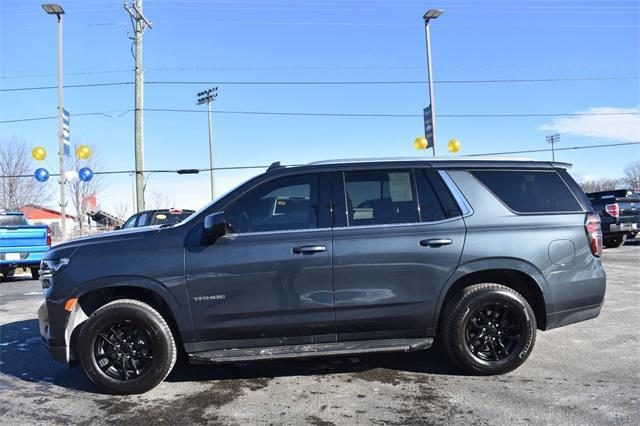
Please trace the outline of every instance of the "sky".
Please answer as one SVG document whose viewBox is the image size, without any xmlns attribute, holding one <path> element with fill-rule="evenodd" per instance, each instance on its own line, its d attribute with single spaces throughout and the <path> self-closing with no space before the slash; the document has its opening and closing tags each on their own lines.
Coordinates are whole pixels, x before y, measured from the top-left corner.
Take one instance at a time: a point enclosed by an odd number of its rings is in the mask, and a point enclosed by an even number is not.
<svg viewBox="0 0 640 426">
<path fill-rule="evenodd" d="M 146 111 L 144 117 L 145 169 L 207 168 L 209 164 L 206 107 L 195 105 L 196 93 L 217 85 L 219 94 L 212 107 L 216 167 L 306 163 L 322 159 L 430 155 L 413 149 L 413 140 L 423 133 L 422 109 L 429 104 L 423 14 L 429 8 L 442 8 L 445 14 L 430 23 L 439 155 L 448 156 L 447 140 L 460 140 L 463 155 L 549 148 L 545 136 L 560 132 L 559 148 L 640 141 L 640 2 L 627 0 L 537 1 L 493 0 L 488 1 L 276 0 L 144 0 L 143 12 L 154 26 L 144 33 L 145 109 L 193 110 L 189 112 Z M 5 90 L 57 85 L 56 21 L 31 0 L 0 0 L 0 121 L 56 116 L 57 90 Z M 132 82 L 134 62 L 131 52 L 131 24 L 120 0 L 67 0 L 60 3 L 64 8 L 64 85 Z M 134 169 L 133 84 L 64 89 L 64 106 L 71 114 L 71 140 L 93 145 L 103 171 Z M 640 145 L 558 151 L 555 159 L 573 164 L 572 174 L 586 178 L 619 177 L 627 162 L 640 159 Z M 197 209 L 210 200 L 209 174 L 186 175 L 154 173 L 147 176 L 147 200 L 160 193 L 176 207 Z M 21 137 L 31 146 L 44 146 L 49 153 L 47 162 L 33 165 L 57 172 L 57 120 L 47 119 L 0 124 L 0 138 Z M 125 174 L 105 177 L 97 202 L 107 211 L 132 202 L 132 179 Z M 216 171 L 217 193 L 224 193 L 264 168 Z M 246 112 L 397 114 L 404 117 L 311 116 L 251 114 Z M 275 82 L 388 82 L 384 84 L 236 84 Z M 520 154 L 539 160 L 551 160 L 551 152 Z M 595 115 L 544 116 L 545 114 L 577 114 Z M 490 117 L 468 117 L 480 114 L 499 115 Z M 566 79 L 561 81 L 512 81 Z"/>
</svg>

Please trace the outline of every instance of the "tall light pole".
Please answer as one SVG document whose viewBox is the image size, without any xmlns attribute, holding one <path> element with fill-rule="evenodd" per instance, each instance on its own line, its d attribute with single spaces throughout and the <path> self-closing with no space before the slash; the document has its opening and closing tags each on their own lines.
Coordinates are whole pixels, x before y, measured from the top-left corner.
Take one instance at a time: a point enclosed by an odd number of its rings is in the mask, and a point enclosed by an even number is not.
<svg viewBox="0 0 640 426">
<path fill-rule="evenodd" d="M 57 4 L 41 4 L 42 7 L 48 15 L 57 15 L 57 25 L 58 49 L 57 53 L 58 67 L 58 129 L 59 151 L 59 163 L 60 173 L 59 177 L 60 189 L 60 204 L 61 226 L 62 239 L 66 239 L 66 214 L 65 185 L 66 181 L 65 172 L 65 157 L 63 125 L 63 43 L 62 20 L 62 16 L 65 12 L 61 6 Z"/>
<path fill-rule="evenodd" d="M 552 161 L 556 162 L 555 161 L 555 143 L 559 142 L 560 138 L 560 134 L 555 134 L 547 136 L 546 137 L 546 141 L 551 144 L 552 148 Z"/>
<path fill-rule="evenodd" d="M 427 59 L 428 81 L 430 104 L 431 123 L 432 129 L 432 140 L 433 156 L 436 157 L 436 124 L 435 105 L 433 84 L 432 71 L 431 56 L 430 33 L 429 24 L 430 20 L 438 18 L 443 12 L 443 10 L 437 9 L 429 9 L 423 17 L 425 24 L 426 41 Z"/>
<path fill-rule="evenodd" d="M 209 146 L 210 162 L 211 196 L 212 201 L 215 197 L 215 184 L 214 163 L 214 151 L 212 133 L 212 123 L 211 102 L 216 99 L 218 87 L 216 87 L 202 92 L 197 93 L 197 99 L 196 104 L 198 105 L 207 104 L 208 112 L 208 128 Z"/>
<path fill-rule="evenodd" d="M 143 211 L 145 207 L 144 190 L 144 155 L 143 132 L 143 114 L 144 110 L 143 101 L 144 100 L 143 93 L 144 77 L 142 63 L 142 39 L 143 33 L 146 28 L 152 28 L 152 23 L 142 14 L 142 0 L 134 0 L 129 7 L 127 0 L 125 0 L 124 7 L 131 17 L 132 22 L 135 35 L 134 39 L 135 49 L 135 94 L 134 117 L 134 146 L 136 181 L 136 207 L 138 212 Z"/>
</svg>

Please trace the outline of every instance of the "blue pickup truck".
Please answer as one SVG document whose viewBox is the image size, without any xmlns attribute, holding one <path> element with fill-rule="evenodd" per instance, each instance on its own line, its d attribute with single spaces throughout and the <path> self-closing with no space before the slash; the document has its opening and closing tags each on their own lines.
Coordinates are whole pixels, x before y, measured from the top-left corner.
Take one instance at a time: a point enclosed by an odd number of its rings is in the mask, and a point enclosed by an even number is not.
<svg viewBox="0 0 640 426">
<path fill-rule="evenodd" d="M 30 268 L 33 279 L 37 279 L 41 260 L 45 252 L 49 251 L 51 244 L 50 228 L 45 225 L 31 225 L 22 213 L 4 213 L 0 212 L 0 272 L 4 278 L 13 276 L 16 268 Z"/>
</svg>

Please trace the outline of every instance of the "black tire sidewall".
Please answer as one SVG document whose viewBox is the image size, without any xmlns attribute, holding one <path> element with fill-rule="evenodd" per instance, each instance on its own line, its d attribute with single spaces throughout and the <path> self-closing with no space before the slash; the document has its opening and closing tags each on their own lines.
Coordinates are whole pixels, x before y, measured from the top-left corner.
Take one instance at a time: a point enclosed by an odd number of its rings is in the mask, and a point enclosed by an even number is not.
<svg viewBox="0 0 640 426">
<path fill-rule="evenodd" d="M 91 380 L 99 387 L 111 393 L 118 394 L 132 394 L 145 392 L 153 388 L 164 379 L 172 367 L 176 349 L 168 327 L 160 315 L 147 305 L 122 302 L 116 302 L 105 306 L 97 311 L 83 324 L 78 341 L 78 354 L 81 365 Z M 148 332 L 152 340 L 153 359 L 150 367 L 142 376 L 129 380 L 118 380 L 107 375 L 99 368 L 94 353 L 94 346 L 99 333 L 108 326 L 126 320 L 130 321 Z"/>
<path fill-rule="evenodd" d="M 457 305 L 452 315 L 452 325 L 448 327 L 450 351 L 458 364 L 466 370 L 478 374 L 502 374 L 513 370 L 520 366 L 529 356 L 535 342 L 536 326 L 534 313 L 523 297 L 512 291 L 505 289 L 488 289 L 474 293 Z M 492 303 L 505 304 L 511 307 L 518 320 L 524 324 L 524 336 L 518 343 L 514 352 L 504 359 L 497 361 L 489 361 L 483 360 L 473 355 L 466 342 L 466 326 L 469 319 L 477 309 Z"/>
</svg>

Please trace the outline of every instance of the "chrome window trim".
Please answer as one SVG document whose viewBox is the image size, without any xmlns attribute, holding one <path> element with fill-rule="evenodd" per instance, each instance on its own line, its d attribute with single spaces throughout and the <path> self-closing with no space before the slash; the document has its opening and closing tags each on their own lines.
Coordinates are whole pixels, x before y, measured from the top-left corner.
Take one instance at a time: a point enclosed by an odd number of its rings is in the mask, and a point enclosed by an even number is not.
<svg viewBox="0 0 640 426">
<path fill-rule="evenodd" d="M 473 213 L 473 209 L 457 186 L 453 181 L 449 175 L 445 170 L 437 170 L 438 173 L 453 196 L 461 211 L 463 217 L 469 216 Z"/>
<path fill-rule="evenodd" d="M 407 223 L 387 224 L 365 225 L 358 225 L 335 227 L 333 229 L 334 231 L 343 230 L 374 229 L 385 228 L 410 227 L 413 226 L 426 227 L 453 221 L 458 220 L 462 217 L 460 215 L 455 217 L 447 218 L 442 220 L 429 222 L 411 222 Z"/>
<path fill-rule="evenodd" d="M 294 233 L 311 232 L 326 231 L 330 231 L 333 229 L 330 227 L 325 227 L 321 228 L 317 228 L 295 229 L 286 230 L 268 231 L 252 232 L 238 233 L 231 233 L 227 235 L 228 238 L 234 238 L 251 235 L 263 235 L 286 234 Z"/>
</svg>

